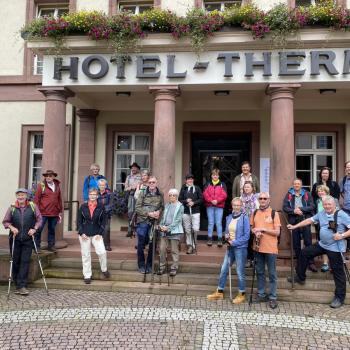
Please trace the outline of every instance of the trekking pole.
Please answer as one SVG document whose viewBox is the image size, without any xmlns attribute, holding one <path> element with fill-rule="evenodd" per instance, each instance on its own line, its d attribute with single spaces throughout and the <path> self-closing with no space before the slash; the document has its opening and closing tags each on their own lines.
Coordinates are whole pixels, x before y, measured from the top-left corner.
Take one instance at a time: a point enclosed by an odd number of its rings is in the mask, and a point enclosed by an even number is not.
<svg viewBox="0 0 350 350">
<path fill-rule="evenodd" d="M 12 280 L 13 266 L 13 255 L 14 251 L 15 239 L 14 235 L 12 235 L 13 242 L 12 243 L 12 248 L 10 254 L 10 267 L 9 278 L 8 287 L 7 300 L 9 300 L 11 285 Z"/>
<path fill-rule="evenodd" d="M 346 263 L 346 260 L 343 253 L 340 248 L 339 241 L 337 241 L 337 246 L 342 258 L 344 270 L 345 274 L 349 284 L 350 284 L 350 273 Z"/>
<path fill-rule="evenodd" d="M 251 290 L 249 300 L 249 307 L 251 307 L 252 302 L 253 298 L 253 294 L 254 286 L 256 271 L 256 260 L 257 252 L 259 252 L 260 238 L 255 237 L 255 241 L 256 251 L 254 252 L 253 267 L 253 272 L 252 279 Z"/>
<path fill-rule="evenodd" d="M 230 255 L 229 253 L 230 247 L 231 246 L 227 245 L 227 251 L 228 261 L 229 277 L 229 288 L 230 298 L 232 301 L 232 285 L 231 266 Z"/>
<path fill-rule="evenodd" d="M 41 260 L 38 252 L 36 243 L 34 238 L 34 234 L 32 237 L 32 238 L 34 246 L 35 252 L 37 256 L 38 260 L 38 262 L 41 272 L 45 287 L 47 294 L 48 296 L 49 294 L 48 289 L 44 273 L 42 266 Z"/>
<path fill-rule="evenodd" d="M 191 232 L 191 236 L 192 240 L 193 250 L 194 250 L 196 255 L 197 255 L 197 247 L 196 243 L 195 234 L 193 229 L 192 214 L 192 208 L 193 207 L 189 206 L 190 218 Z"/>
<path fill-rule="evenodd" d="M 169 287 L 170 285 L 170 274 L 169 270 L 168 257 L 168 252 L 166 249 L 166 267 L 167 279 L 167 283 Z"/>
<path fill-rule="evenodd" d="M 154 265 L 155 261 L 154 260 L 156 248 L 156 241 L 157 239 L 156 234 L 156 230 L 154 229 L 155 225 L 155 220 L 152 220 L 151 233 L 152 231 L 152 263 L 151 267 L 152 265 L 151 285 L 155 284 L 154 283 L 154 273 L 155 273 L 154 269 Z"/>
</svg>

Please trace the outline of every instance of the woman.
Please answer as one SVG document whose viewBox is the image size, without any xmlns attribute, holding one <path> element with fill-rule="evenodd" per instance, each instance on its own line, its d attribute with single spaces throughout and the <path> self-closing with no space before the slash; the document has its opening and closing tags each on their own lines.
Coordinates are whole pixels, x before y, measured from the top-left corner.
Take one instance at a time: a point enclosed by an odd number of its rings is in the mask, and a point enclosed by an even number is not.
<svg viewBox="0 0 350 350">
<path fill-rule="evenodd" d="M 222 247 L 222 224 L 223 210 L 225 205 L 225 201 L 227 197 L 227 189 L 225 184 L 221 182 L 219 176 L 221 172 L 217 169 L 213 169 L 211 173 L 211 181 L 205 186 L 203 194 L 204 202 L 207 209 L 208 223 L 208 238 L 207 245 L 212 247 L 212 239 L 214 224 L 215 222 L 218 238 L 218 247 Z"/>
<path fill-rule="evenodd" d="M 106 220 L 106 213 L 102 204 L 97 202 L 98 194 L 98 190 L 94 188 L 89 190 L 88 201 L 82 204 L 79 210 L 78 217 L 78 227 L 79 239 L 81 247 L 84 281 L 86 284 L 90 284 L 92 275 L 91 264 L 91 244 L 93 245 L 98 256 L 102 273 L 104 278 L 109 278 L 110 274 L 107 268 L 107 255 L 103 240 L 103 236 Z"/>
<path fill-rule="evenodd" d="M 317 193 L 317 186 L 320 185 L 324 185 L 328 187 L 329 189 L 329 193 L 331 196 L 339 201 L 340 195 L 340 190 L 339 186 L 337 182 L 332 180 L 332 173 L 330 168 L 326 167 L 323 167 L 320 169 L 318 182 L 315 183 L 312 188 L 312 194 L 314 201 L 315 202 L 316 202 L 318 198 Z"/>
<path fill-rule="evenodd" d="M 242 212 L 243 203 L 240 197 L 236 197 L 231 201 L 232 209 L 232 214 L 228 215 L 226 219 L 226 224 L 225 237 L 229 244 L 221 269 L 217 291 L 207 296 L 208 300 L 214 300 L 223 299 L 223 291 L 226 284 L 228 272 L 235 261 L 238 280 L 238 295 L 232 300 L 233 304 L 239 304 L 245 301 L 246 280 L 245 279 L 245 266 L 247 254 L 247 250 L 250 233 L 250 219 Z"/>
<path fill-rule="evenodd" d="M 258 196 L 255 192 L 255 188 L 252 181 L 246 181 L 243 186 L 243 191 L 241 197 L 241 198 L 243 205 L 242 210 L 245 215 L 250 218 L 251 216 L 255 211 L 255 210 L 259 209 L 259 205 Z M 247 267 L 252 267 L 252 263 L 254 258 L 254 253 L 252 247 L 254 237 L 252 234 L 248 245 Z"/>
<path fill-rule="evenodd" d="M 182 221 L 184 210 L 183 206 L 178 200 L 179 193 L 177 189 L 170 189 L 168 194 L 169 196 L 169 201 L 166 205 L 160 222 L 159 229 L 161 233 L 160 244 L 160 263 L 159 270 L 158 274 L 163 274 L 166 269 L 166 262 L 167 247 L 169 243 L 171 247 L 172 263 L 170 271 L 170 276 L 175 276 L 177 272 L 178 268 L 179 258 L 179 243 L 180 237 L 183 232 Z"/>
<path fill-rule="evenodd" d="M 150 174 L 149 170 L 143 170 L 141 173 L 141 182 L 137 185 L 134 196 L 136 202 L 141 192 L 142 193 L 147 189 L 149 180 Z"/>
</svg>

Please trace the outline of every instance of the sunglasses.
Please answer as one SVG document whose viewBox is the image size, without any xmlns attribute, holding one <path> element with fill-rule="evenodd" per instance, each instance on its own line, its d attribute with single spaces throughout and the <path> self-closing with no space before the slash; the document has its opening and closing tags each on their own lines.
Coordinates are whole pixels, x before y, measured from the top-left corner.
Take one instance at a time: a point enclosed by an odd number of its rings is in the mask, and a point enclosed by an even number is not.
<svg viewBox="0 0 350 350">
<path fill-rule="evenodd" d="M 174 194 L 169 194 L 169 197 L 176 197 L 176 195 Z"/>
<path fill-rule="evenodd" d="M 260 200 L 267 200 L 269 199 L 265 197 L 261 197 L 261 198 L 258 199 Z"/>
</svg>

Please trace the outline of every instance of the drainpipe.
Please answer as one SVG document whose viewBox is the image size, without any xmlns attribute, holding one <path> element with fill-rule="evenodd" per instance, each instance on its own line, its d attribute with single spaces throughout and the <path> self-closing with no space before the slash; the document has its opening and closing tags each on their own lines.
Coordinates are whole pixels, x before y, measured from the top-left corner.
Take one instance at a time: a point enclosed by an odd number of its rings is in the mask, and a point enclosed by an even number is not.
<svg viewBox="0 0 350 350">
<path fill-rule="evenodd" d="M 75 147 L 76 135 L 76 107 L 72 105 L 72 114 L 71 133 L 72 137 L 71 138 L 72 145 L 71 150 L 71 154 L 69 168 L 69 196 L 68 200 L 69 202 L 68 223 L 68 231 L 72 231 L 72 223 L 73 205 L 72 200 L 73 202 L 73 193 L 74 171 L 75 155 L 75 151 L 76 145 Z"/>
</svg>

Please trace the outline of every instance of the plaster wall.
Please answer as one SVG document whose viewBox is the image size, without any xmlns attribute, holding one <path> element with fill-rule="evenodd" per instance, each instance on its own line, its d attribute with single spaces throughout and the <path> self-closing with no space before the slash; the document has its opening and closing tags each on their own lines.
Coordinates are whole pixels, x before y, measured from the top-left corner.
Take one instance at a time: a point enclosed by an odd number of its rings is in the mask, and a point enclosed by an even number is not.
<svg viewBox="0 0 350 350">
<path fill-rule="evenodd" d="M 183 16 L 185 15 L 187 11 L 194 7 L 194 0 L 162 0 L 161 3 L 161 8 L 164 9 L 168 9 L 177 14 Z"/>
<path fill-rule="evenodd" d="M 257 5 L 260 9 L 265 10 L 265 11 L 270 9 L 279 4 L 284 3 L 282 4 L 287 4 L 288 1 L 286 0 L 253 0 L 252 2 Z"/>
<path fill-rule="evenodd" d="M 78 0 L 77 3 L 77 11 L 85 10 L 89 11 L 94 10 L 105 12 L 103 13 L 108 14 L 109 10 L 109 0 Z"/>
</svg>

